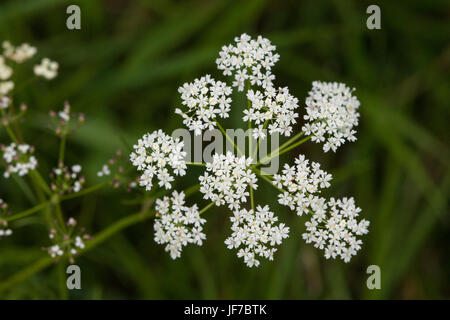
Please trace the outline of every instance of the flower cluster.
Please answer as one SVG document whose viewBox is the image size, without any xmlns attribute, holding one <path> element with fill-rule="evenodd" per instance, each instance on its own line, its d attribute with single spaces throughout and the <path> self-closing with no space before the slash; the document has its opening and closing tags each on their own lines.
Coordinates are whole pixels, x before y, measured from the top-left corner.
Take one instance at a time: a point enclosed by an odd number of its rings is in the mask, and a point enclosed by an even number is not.
<svg viewBox="0 0 450 320">
<path fill-rule="evenodd" d="M 74 165 L 69 169 L 66 165 L 65 167 L 61 162 L 58 167 L 53 169 L 50 175 L 52 181 L 51 186 L 52 191 L 59 193 L 61 195 L 69 193 L 78 192 L 82 189 L 82 185 L 83 185 L 85 181 L 84 177 L 80 175 L 82 169 L 81 165 Z"/>
<path fill-rule="evenodd" d="M 186 172 L 186 163 L 184 159 L 186 152 L 182 151 L 184 144 L 179 138 L 175 139 L 165 134 L 161 129 L 150 134 L 148 133 L 138 140 L 137 144 L 133 146 L 134 150 L 130 156 L 132 163 L 140 171 L 144 171 L 140 177 L 139 182 L 140 186 L 145 186 L 147 191 L 152 189 L 153 183 L 153 177 L 156 175 L 159 181 L 159 186 L 167 189 L 171 189 L 171 182 L 175 179 L 168 171 L 167 166 L 171 167 L 175 175 L 183 176 Z"/>
<path fill-rule="evenodd" d="M 296 123 L 296 119 L 298 115 L 295 111 L 298 107 L 298 99 L 292 96 L 287 87 L 276 90 L 268 86 L 264 92 L 249 90 L 247 93 L 247 97 L 251 104 L 250 108 L 244 111 L 245 116 L 243 118 L 244 121 L 252 121 L 256 125 L 252 132 L 253 137 L 256 139 L 260 138 L 264 140 L 265 136 L 264 129 L 266 121 L 269 125 L 269 133 L 272 134 L 276 132 L 289 137 L 293 129 L 291 125 Z"/>
<path fill-rule="evenodd" d="M 354 127 L 358 125 L 358 121 L 359 115 L 358 110 L 360 103 L 356 97 L 352 95 L 352 90 L 343 83 L 315 81 L 309 95 L 306 100 L 306 109 L 307 113 L 303 118 L 310 122 L 305 124 L 302 129 L 307 136 L 312 135 L 312 141 L 319 143 L 324 141 L 323 150 L 327 153 L 331 148 L 334 152 L 346 141 L 354 141 L 356 140 Z"/>
<path fill-rule="evenodd" d="M 12 143 L 8 146 L 1 146 L 1 150 L 3 153 L 3 159 L 6 164 L 6 170 L 4 173 L 4 178 L 9 178 L 11 174 L 17 173 L 19 176 L 23 176 L 27 174 L 30 170 L 34 170 L 37 166 L 37 161 L 33 154 L 35 148 L 27 144 L 20 144 Z"/>
<path fill-rule="evenodd" d="M 51 61 L 51 60 L 47 58 L 43 58 L 40 64 L 34 66 L 34 72 L 36 76 L 39 76 L 44 78 L 48 80 L 50 80 L 56 77 L 59 66 L 57 62 Z"/>
<path fill-rule="evenodd" d="M 64 230 L 59 228 L 50 230 L 49 237 L 53 243 L 50 247 L 44 248 L 48 253 L 51 257 L 56 259 L 64 255 L 68 256 L 70 262 L 73 263 L 74 262 L 74 258 L 79 252 L 81 250 L 85 248 L 85 241 L 91 239 L 91 236 L 85 233 L 85 228 L 76 229 L 77 221 L 73 218 L 69 218 L 69 219 L 64 227 Z"/>
<path fill-rule="evenodd" d="M 223 74 L 227 76 L 234 75 L 233 86 L 238 87 L 238 91 L 243 91 L 247 80 L 253 85 L 255 84 L 264 88 L 272 86 L 272 82 L 275 77 L 270 70 L 279 59 L 279 55 L 274 53 L 276 48 L 269 40 L 260 36 L 255 40 L 245 33 L 240 36 L 235 38 L 235 45 L 223 46 L 216 61 L 217 66 L 219 70 L 223 70 Z"/>
<path fill-rule="evenodd" d="M 4 41 L 2 45 L 3 47 L 3 56 L 19 64 L 25 62 L 25 61 L 30 59 L 36 54 L 37 50 L 36 48 L 26 43 L 24 43 L 16 47 L 12 45 L 9 41 Z"/>
<path fill-rule="evenodd" d="M 355 237 L 368 233 L 369 221 L 363 219 L 358 222 L 356 219 L 362 210 L 356 206 L 353 198 L 345 198 L 336 200 L 332 197 L 329 202 L 325 204 L 324 211 L 314 213 L 309 221 L 305 224 L 307 232 L 302 235 L 307 243 L 314 243 L 314 247 L 324 250 L 326 259 L 339 257 L 346 262 L 349 262 L 352 256 L 356 254 L 361 249 L 362 241 Z M 328 206 L 329 215 L 325 214 Z"/>
<path fill-rule="evenodd" d="M 3 199 L 0 199 L 0 240 L 2 236 L 3 237 L 9 236 L 12 234 L 12 230 L 8 227 L 8 223 L 6 219 L 6 218 L 10 213 L 8 210 L 8 206 L 6 202 L 5 203 Z"/>
<path fill-rule="evenodd" d="M 126 186 L 129 192 L 137 186 L 136 178 L 131 179 L 126 173 L 124 169 L 125 163 L 126 161 L 128 164 L 128 159 L 125 159 L 122 154 L 121 150 L 117 150 L 115 154 L 105 163 L 97 173 L 97 177 L 109 177 L 111 184 L 114 188 L 118 188 L 121 186 Z"/>
<path fill-rule="evenodd" d="M 74 133 L 85 121 L 85 117 L 83 113 L 79 113 L 71 112 L 71 107 L 67 100 L 64 104 L 63 110 L 59 111 L 60 112 L 50 111 L 49 114 L 52 122 L 49 126 L 50 129 L 55 132 L 56 135 L 62 137 L 70 133 Z"/>
<path fill-rule="evenodd" d="M 7 41 L 2 42 L 3 51 L 0 57 L 0 97 L 8 95 L 13 90 L 15 86 L 14 82 L 10 78 L 13 73 L 13 69 L 6 64 L 6 59 L 16 63 L 21 64 L 30 59 L 36 54 L 37 50 L 36 48 L 26 43 L 24 43 L 16 47 Z M 43 58 L 40 64 L 34 65 L 34 71 L 35 75 L 40 76 L 48 80 L 55 78 L 57 75 L 58 67 L 58 63 L 47 58 Z"/>
<path fill-rule="evenodd" d="M 229 115 L 231 98 L 229 96 L 233 90 L 223 82 L 214 80 L 209 74 L 198 79 L 195 79 L 193 83 L 186 83 L 178 89 L 182 99 L 182 103 L 189 109 L 185 112 L 178 108 L 175 111 L 175 113 L 182 115 L 184 124 L 192 131 L 194 131 L 195 135 L 200 135 L 203 130 L 212 130 L 216 125 L 215 120 L 218 116 L 222 118 L 228 118 Z"/>
<path fill-rule="evenodd" d="M 301 155 L 295 159 L 295 166 L 291 166 L 285 164 L 281 175 L 276 174 L 273 181 L 274 185 L 285 191 L 281 194 L 279 194 L 279 203 L 286 206 L 295 211 L 300 216 L 311 211 L 323 211 L 323 201 L 315 194 L 320 192 L 320 189 L 326 188 L 330 186 L 329 182 L 332 178 L 332 175 L 320 169 L 320 164 L 315 162 L 311 162 L 302 155 Z"/>
<path fill-rule="evenodd" d="M 104 164 L 101 169 L 101 170 L 97 172 L 97 176 L 99 177 L 108 176 L 111 174 L 110 168 L 109 168 L 108 164 Z"/>
<path fill-rule="evenodd" d="M 212 202 L 199 212 L 196 205 L 190 208 L 184 207 L 184 194 L 175 192 L 169 197 L 157 201 L 157 221 L 155 225 L 155 240 L 159 243 L 167 244 L 166 249 L 173 258 L 179 257 L 184 244 L 203 240 L 204 236 L 200 229 L 189 229 L 185 224 L 187 212 L 197 223 L 196 227 L 201 225 L 199 215 L 213 205 L 226 206 L 233 212 L 231 234 L 225 242 L 229 249 L 238 249 L 237 254 L 250 267 L 260 265 L 259 257 L 272 260 L 277 247 L 289 233 L 289 228 L 282 224 L 275 224 L 279 220 L 267 206 L 255 206 L 253 190 L 257 190 L 257 176 L 262 174 L 258 167 L 262 161 L 255 164 L 235 145 L 238 156 L 229 151 L 225 154 L 214 154 L 212 161 L 206 164 L 192 163 L 187 164 L 205 166 L 204 173 L 199 177 L 200 189 L 204 199 Z M 355 237 L 366 234 L 369 223 L 365 220 L 355 221 L 361 209 L 356 207 L 353 198 L 329 201 L 321 196 L 321 190 L 329 187 L 333 176 L 320 168 L 320 164 L 306 159 L 304 155 L 300 155 L 293 166 L 285 164 L 280 174 L 262 177 L 279 190 L 278 202 L 296 212 L 300 216 L 308 213 L 312 218 L 306 225 L 307 231 L 303 236 L 306 241 L 325 251 L 326 258 L 340 257 L 347 262 L 360 249 L 362 241 Z M 216 62 L 218 68 L 224 75 L 233 77 L 232 84 L 239 91 L 246 91 L 247 105 L 244 109 L 243 119 L 251 130 L 248 149 L 252 149 L 251 136 L 256 141 L 256 155 L 260 142 L 269 134 L 280 134 L 287 137 L 292 136 L 298 116 L 299 100 L 290 93 L 288 87 L 275 87 L 272 68 L 280 58 L 270 41 L 260 36 L 254 39 L 245 33 L 235 39 L 234 43 L 222 47 Z M 330 83 L 315 81 L 305 102 L 306 108 L 305 123 L 302 130 L 279 148 L 279 154 L 286 152 L 311 139 L 314 143 L 323 142 L 323 151 L 335 150 L 346 141 L 354 141 L 359 117 L 359 102 L 346 85 L 339 83 Z M 183 117 L 183 123 L 196 135 L 201 135 L 203 131 L 218 127 L 226 135 L 217 118 L 229 118 L 231 110 L 231 88 L 207 75 L 178 88 L 184 108 L 176 108 L 175 112 Z M 181 151 L 183 144 L 158 131 L 139 140 L 131 157 L 132 164 L 143 172 L 139 180 L 141 186 L 151 189 L 153 176 L 158 175 L 160 186 L 170 190 L 173 179 L 166 167 L 171 165 L 176 175 L 184 175 L 186 163 L 181 159 L 185 154 Z M 109 166 L 104 166 L 98 176 L 109 175 Z M 192 230 L 196 232 L 197 238 L 190 234 Z M 272 158 L 272 153 L 263 159 Z M 247 205 L 248 196 L 251 203 Z M 227 136 L 228 141 L 233 139 Z"/>
<path fill-rule="evenodd" d="M 247 187 L 257 190 L 257 180 L 256 176 L 249 167 L 252 161 L 252 158 L 238 157 L 234 156 L 230 151 L 225 155 L 214 154 L 212 162 L 206 164 L 206 171 L 203 175 L 199 177 L 200 185 L 200 192 L 204 194 L 204 199 L 209 199 L 218 206 L 227 204 L 231 211 L 240 209 L 242 203 L 246 203 L 248 194 Z"/>
<path fill-rule="evenodd" d="M 275 225 L 278 220 L 274 213 L 270 211 L 267 205 L 263 207 L 257 206 L 256 211 L 243 209 L 235 211 L 233 216 L 230 219 L 232 223 L 232 235 L 226 239 L 225 243 L 228 249 L 236 249 L 240 248 L 238 251 L 237 256 L 244 259 L 244 261 L 248 267 L 257 266 L 261 263 L 257 260 L 257 256 L 271 260 L 273 260 L 273 256 L 277 249 L 273 246 L 282 244 L 282 240 L 289 236 L 289 228 L 282 223 Z"/>
<path fill-rule="evenodd" d="M 175 259 L 181 256 L 182 247 L 190 243 L 201 246 L 206 237 L 203 231 L 202 225 L 207 221 L 201 218 L 196 204 L 191 207 L 185 206 L 185 196 L 184 192 L 173 191 L 170 198 L 166 196 L 162 199 L 156 200 L 156 219 L 154 225 L 154 239 L 157 244 L 166 244 L 165 250 L 170 253 L 171 258 Z"/>
</svg>

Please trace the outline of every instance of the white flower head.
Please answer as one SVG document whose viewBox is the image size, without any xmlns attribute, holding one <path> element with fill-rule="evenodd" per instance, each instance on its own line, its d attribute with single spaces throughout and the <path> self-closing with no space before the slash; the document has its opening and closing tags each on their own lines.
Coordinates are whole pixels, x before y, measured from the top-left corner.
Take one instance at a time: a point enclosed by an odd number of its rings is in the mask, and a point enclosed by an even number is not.
<svg viewBox="0 0 450 320">
<path fill-rule="evenodd" d="M 58 70 L 59 66 L 57 62 L 51 61 L 51 60 L 47 58 L 43 58 L 40 64 L 34 66 L 34 72 L 36 76 L 40 76 L 48 80 L 50 80 L 56 77 L 57 75 Z"/>
<path fill-rule="evenodd" d="M 356 219 L 362 210 L 356 206 L 353 198 L 345 198 L 336 200 L 332 197 L 329 202 L 325 204 L 325 211 L 328 206 L 328 214 L 318 213 L 313 213 L 310 220 L 305 225 L 308 231 L 303 234 L 303 239 L 308 243 L 313 243 L 315 247 L 324 250 L 325 258 L 340 258 L 347 263 L 361 249 L 362 241 L 355 236 L 367 234 L 370 222 L 364 219 L 357 221 Z"/>
<path fill-rule="evenodd" d="M 353 91 L 343 83 L 314 81 L 312 89 L 306 99 L 306 109 L 307 113 L 303 118 L 310 122 L 305 124 L 302 129 L 307 135 L 312 135 L 311 140 L 317 143 L 324 142 L 323 149 L 327 153 L 330 149 L 335 152 L 345 141 L 356 141 L 354 126 L 355 128 L 358 124 L 359 115 L 358 110 L 360 103 L 356 96 L 351 95 Z"/>
<path fill-rule="evenodd" d="M 231 211 L 240 209 L 242 203 L 246 202 L 249 195 L 247 188 L 257 189 L 257 180 L 256 176 L 249 167 L 252 162 L 252 158 L 238 157 L 234 156 L 230 151 L 225 155 L 214 154 L 212 162 L 206 164 L 206 171 L 203 176 L 199 176 L 200 186 L 200 192 L 204 194 L 204 199 L 209 199 L 219 206 L 227 204 Z"/>
<path fill-rule="evenodd" d="M 295 210 L 298 215 L 301 216 L 305 213 L 308 213 L 311 209 L 318 212 L 323 205 L 323 203 L 317 195 L 321 189 L 329 187 L 332 176 L 320 168 L 320 164 L 315 162 L 310 162 L 304 155 L 300 155 L 295 161 L 295 166 L 291 166 L 285 164 L 281 174 L 274 175 L 274 185 L 285 191 L 279 195 L 279 203 L 290 208 L 291 210 Z"/>
<path fill-rule="evenodd" d="M 243 120 L 246 121 L 250 120 L 254 123 L 253 136 L 256 139 L 261 138 L 265 138 L 265 134 L 263 132 L 264 124 L 269 122 L 269 133 L 272 134 L 276 132 L 286 136 L 290 136 L 292 131 L 292 125 L 296 123 L 296 119 L 298 115 L 295 111 L 298 107 L 298 99 L 291 95 L 287 87 L 276 90 L 269 86 L 264 92 L 249 90 L 247 93 L 247 97 L 251 102 L 251 107 L 244 110 L 244 115 Z"/>
<path fill-rule="evenodd" d="M 17 63 L 22 63 L 29 59 L 33 57 L 37 51 L 36 47 L 31 46 L 27 43 L 24 43 L 16 47 L 12 45 L 9 41 L 4 41 L 2 45 L 3 47 L 3 56 Z"/>
<path fill-rule="evenodd" d="M 25 176 L 29 171 L 34 170 L 37 166 L 37 159 L 33 156 L 34 148 L 27 144 L 20 144 L 12 143 L 8 146 L 2 146 L 1 149 L 3 153 L 3 159 L 6 164 L 6 170 L 4 173 L 4 178 L 9 178 L 11 174 L 17 174 L 20 176 Z"/>
<path fill-rule="evenodd" d="M 248 35 L 244 33 L 239 37 L 235 37 L 235 45 L 231 44 L 227 46 L 223 46 L 216 61 L 217 66 L 219 70 L 223 70 L 223 74 L 227 76 L 234 76 L 233 86 L 238 88 L 239 91 L 244 91 L 245 83 L 248 79 L 252 85 L 257 85 L 264 88 L 271 86 L 274 79 L 271 69 L 279 59 L 279 55 L 274 53 L 276 48 L 268 39 L 258 36 L 257 39 L 253 39 Z"/>
<path fill-rule="evenodd" d="M 194 131 L 195 135 L 200 135 L 202 131 L 214 129 L 216 125 L 215 121 L 217 117 L 225 118 L 229 117 L 230 106 L 231 100 L 230 95 L 233 90 L 223 82 L 214 80 L 209 74 L 198 79 L 191 83 L 186 83 L 181 87 L 178 90 L 181 95 L 182 102 L 187 108 L 186 112 L 178 108 L 174 111 L 183 117 L 183 123 L 192 131 Z"/>
<path fill-rule="evenodd" d="M 248 267 L 259 266 L 258 256 L 266 259 L 273 260 L 273 255 L 278 249 L 274 247 L 281 244 L 283 240 L 289 236 L 289 228 L 282 223 L 276 224 L 278 218 L 270 211 L 267 205 L 263 207 L 257 206 L 256 211 L 243 209 L 235 211 L 233 216 L 230 219 L 232 223 L 232 233 L 230 237 L 226 239 L 225 243 L 228 249 L 238 249 L 237 256 L 243 258 Z"/>
<path fill-rule="evenodd" d="M 154 239 L 157 244 L 166 244 L 165 251 L 170 253 L 171 258 L 175 259 L 181 256 L 182 248 L 188 244 L 195 244 L 201 246 L 206 238 L 202 227 L 206 220 L 201 218 L 196 204 L 191 207 L 185 206 L 185 196 L 184 192 L 173 191 L 171 197 L 166 196 L 162 199 L 156 200 L 156 217 L 154 225 Z"/>
<path fill-rule="evenodd" d="M 138 140 L 137 144 L 133 146 L 134 150 L 130 155 L 131 162 L 138 170 L 143 172 L 139 180 L 140 186 L 145 186 L 147 191 L 152 189 L 154 176 L 157 176 L 159 186 L 167 189 L 171 189 L 171 183 L 175 179 L 169 172 L 168 167 L 170 167 L 175 175 L 182 176 L 186 174 L 186 163 L 184 159 L 187 153 L 183 151 L 184 143 L 178 138 L 175 139 L 165 134 L 161 129 L 152 133 L 148 133 Z"/>
</svg>

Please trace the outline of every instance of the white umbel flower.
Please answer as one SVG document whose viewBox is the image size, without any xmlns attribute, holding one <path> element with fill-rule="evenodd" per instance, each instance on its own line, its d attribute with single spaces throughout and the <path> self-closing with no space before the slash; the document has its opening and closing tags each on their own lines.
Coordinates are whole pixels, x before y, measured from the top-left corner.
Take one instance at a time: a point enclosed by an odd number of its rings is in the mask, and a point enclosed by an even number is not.
<svg viewBox="0 0 450 320">
<path fill-rule="evenodd" d="M 195 135 L 200 135 L 203 130 L 213 130 L 216 125 L 215 119 L 218 117 L 225 118 L 229 117 L 231 98 L 229 97 L 232 91 L 224 82 L 214 80 L 209 74 L 198 79 L 191 83 L 186 83 L 181 87 L 178 90 L 181 95 L 182 102 L 187 108 L 186 112 L 178 108 L 174 111 L 183 117 L 183 123 L 192 131 L 194 131 Z"/>
<path fill-rule="evenodd" d="M 324 250 L 325 258 L 340 258 L 347 263 L 361 249 L 362 241 L 356 237 L 369 233 L 368 232 L 369 221 L 363 219 L 358 222 L 356 219 L 362 210 L 356 206 L 353 198 L 345 198 L 336 200 L 332 197 L 329 202 L 324 206 L 326 211 L 328 205 L 328 214 L 321 213 L 313 213 L 310 220 L 305 225 L 308 231 L 303 234 L 303 239 L 308 243 L 313 243 L 315 247 Z"/>
<path fill-rule="evenodd" d="M 244 33 L 239 37 L 235 37 L 235 45 L 231 44 L 227 46 L 223 46 L 216 61 L 218 69 L 223 71 L 223 74 L 227 76 L 234 75 L 233 86 L 238 88 L 239 91 L 243 91 L 247 80 L 253 85 L 257 85 L 264 88 L 271 86 L 274 79 L 271 69 L 279 59 L 279 55 L 274 53 L 276 48 L 268 39 L 258 36 L 256 40 Z"/>
<path fill-rule="evenodd" d="M 4 173 L 4 178 L 9 178 L 11 174 L 17 173 L 20 176 L 25 176 L 29 171 L 34 170 L 37 166 L 37 162 L 36 158 L 32 155 L 34 151 L 34 148 L 27 144 L 20 144 L 12 143 L 8 146 L 2 146 L 1 149 L 3 153 L 3 158 L 6 164 L 6 170 Z"/>
<path fill-rule="evenodd" d="M 214 154 L 212 162 L 206 164 L 206 171 L 203 176 L 199 176 L 200 186 L 200 192 L 204 194 L 204 199 L 209 199 L 219 206 L 227 204 L 231 211 L 240 209 L 242 203 L 246 202 L 249 195 L 247 188 L 257 189 L 257 180 L 256 176 L 249 167 L 252 162 L 252 158 L 238 157 L 234 156 L 230 151 L 225 155 Z"/>
<path fill-rule="evenodd" d="M 3 56 L 17 63 L 22 63 L 29 59 L 33 57 L 37 51 L 36 47 L 31 46 L 27 43 L 24 43 L 19 46 L 16 47 L 12 45 L 9 41 L 4 41 L 2 45 L 3 47 Z"/>
<path fill-rule="evenodd" d="M 292 124 L 296 124 L 296 119 L 298 115 L 295 111 L 298 107 L 298 99 L 290 95 L 289 91 L 287 87 L 276 90 L 269 86 L 264 92 L 249 90 L 247 93 L 247 97 L 251 102 L 251 107 L 245 110 L 243 120 L 246 121 L 250 120 L 254 123 L 252 135 L 256 139 L 260 138 L 265 139 L 265 135 L 263 132 L 264 124 L 267 120 L 269 124 L 269 133 L 272 134 L 276 132 L 286 136 L 290 136 L 292 129 Z"/>
<path fill-rule="evenodd" d="M 353 91 L 343 83 L 313 81 L 313 86 L 306 100 L 306 108 L 307 114 L 303 118 L 310 122 L 305 124 L 302 129 L 307 135 L 312 135 L 311 140 L 317 143 L 324 142 L 323 149 L 327 153 L 330 149 L 334 152 L 346 141 L 356 141 L 354 126 L 355 128 L 358 124 L 359 115 L 358 110 L 360 103 L 356 96 L 351 95 Z"/>
<path fill-rule="evenodd" d="M 173 191 L 171 197 L 166 197 L 156 200 L 156 217 L 154 225 L 154 239 L 157 244 L 166 244 L 165 251 L 170 253 L 171 259 L 180 258 L 183 247 L 189 244 L 195 244 L 201 246 L 206 238 L 202 225 L 207 221 L 201 218 L 196 204 L 191 207 L 185 206 L 185 196 L 184 192 Z"/>
<path fill-rule="evenodd" d="M 298 215 L 301 216 L 305 213 L 308 213 L 311 209 L 314 211 L 322 211 L 323 203 L 319 197 L 315 194 L 320 193 L 320 189 L 327 188 L 331 185 L 329 182 L 332 178 L 332 175 L 320 169 L 320 164 L 315 162 L 311 162 L 302 155 L 301 155 L 295 159 L 295 166 L 291 166 L 285 164 L 281 174 L 274 175 L 274 185 L 285 191 L 281 194 L 279 194 L 279 203 L 283 205 L 288 206 L 291 210 L 295 210 Z"/>
<path fill-rule="evenodd" d="M 48 80 L 50 80 L 56 77 L 59 66 L 57 62 L 51 61 L 51 60 L 47 58 L 43 58 L 40 64 L 34 66 L 34 72 L 36 76 L 40 76 Z"/>
<path fill-rule="evenodd" d="M 259 266 L 258 256 L 265 259 L 273 260 L 273 255 L 278 249 L 274 247 L 281 244 L 283 240 L 289 236 L 289 228 L 282 223 L 275 225 L 278 220 L 274 213 L 270 211 L 267 205 L 263 207 L 257 206 L 256 211 L 243 209 L 235 211 L 233 216 L 230 219 L 232 223 L 232 235 L 226 239 L 225 243 L 229 249 L 238 249 L 237 256 L 243 258 L 248 267 Z"/>
<path fill-rule="evenodd" d="M 137 167 L 137 170 L 143 172 L 139 180 L 140 186 L 144 186 L 147 191 L 152 190 L 154 176 L 157 176 L 159 186 L 167 189 L 171 189 L 171 183 L 175 179 L 169 172 L 168 167 L 172 168 L 173 174 L 181 176 L 185 175 L 187 166 L 184 158 L 187 154 L 183 150 L 184 143 L 178 138 L 175 139 L 165 134 L 161 129 L 152 133 L 147 133 L 140 139 L 137 144 L 133 146 L 134 150 L 130 156 L 132 164 Z"/>
</svg>

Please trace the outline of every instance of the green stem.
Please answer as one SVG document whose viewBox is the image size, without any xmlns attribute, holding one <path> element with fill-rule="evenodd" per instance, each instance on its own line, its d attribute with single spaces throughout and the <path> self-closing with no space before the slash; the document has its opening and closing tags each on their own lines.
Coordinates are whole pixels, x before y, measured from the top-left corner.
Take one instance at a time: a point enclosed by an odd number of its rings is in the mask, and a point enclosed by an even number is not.
<svg viewBox="0 0 450 320">
<path fill-rule="evenodd" d="M 202 209 L 199 211 L 199 215 L 203 214 L 205 212 L 212 207 L 212 206 L 216 203 L 212 202 L 210 203 Z"/>
<path fill-rule="evenodd" d="M 51 204 L 51 201 L 48 201 L 41 203 L 32 208 L 25 210 L 21 212 L 8 217 L 5 220 L 9 222 L 9 221 L 13 221 L 19 219 L 20 219 L 33 214 L 45 208 Z"/>
<path fill-rule="evenodd" d="M 2 116 L 6 121 L 6 123 L 2 125 L 6 128 L 7 133 L 12 141 L 16 143 L 18 142 L 16 135 L 14 133 L 8 123 L 7 116 L 5 109 L 1 109 L 1 112 Z"/>
<path fill-rule="evenodd" d="M 13 221 L 33 214 L 41 210 L 46 208 L 50 205 L 55 203 L 55 199 L 47 201 L 44 201 L 37 205 L 31 208 L 18 213 L 6 218 L 6 221 Z M 59 202 L 67 200 L 76 198 L 89 193 L 97 190 L 104 186 L 108 185 L 110 183 L 104 182 L 83 190 L 77 193 L 69 194 L 68 195 L 59 197 Z"/>
<path fill-rule="evenodd" d="M 104 187 L 110 184 L 109 182 L 103 182 L 82 190 L 76 193 L 73 193 L 62 196 L 60 198 L 61 201 L 72 199 L 88 194 Z"/>
<path fill-rule="evenodd" d="M 67 300 L 68 298 L 68 290 L 66 282 L 66 272 L 65 263 L 62 262 L 64 261 L 60 261 L 57 268 L 59 289 L 60 300 Z"/>
<path fill-rule="evenodd" d="M 286 142 L 268 155 L 264 157 L 261 161 L 258 162 L 258 165 L 264 163 L 269 160 L 273 158 L 279 151 L 285 148 L 296 141 L 296 140 L 304 135 L 304 132 L 302 131 L 300 132 L 291 138 Z"/>
<path fill-rule="evenodd" d="M 251 207 L 253 211 L 254 213 L 255 211 L 254 198 L 254 194 L 253 189 L 254 188 L 250 187 L 250 193 L 251 203 Z"/>
<path fill-rule="evenodd" d="M 207 164 L 203 163 L 191 162 L 186 162 L 186 165 L 191 166 L 204 166 Z"/>
<path fill-rule="evenodd" d="M 302 144 L 308 140 L 311 139 L 312 136 L 307 136 L 309 137 L 306 137 L 300 141 L 290 146 L 285 149 L 284 149 L 279 152 L 279 156 L 280 156 L 285 153 L 291 150 L 292 149 L 293 149 Z"/>
<path fill-rule="evenodd" d="M 228 141 L 233 144 L 235 150 L 242 156 L 243 154 L 242 152 L 235 143 L 233 139 L 231 139 L 231 138 L 226 132 L 217 120 L 216 121 L 216 122 L 220 130 L 225 136 Z"/>
<path fill-rule="evenodd" d="M 65 145 L 66 140 L 66 136 L 64 133 L 61 138 L 60 144 L 59 155 L 59 163 L 64 163 Z"/>
</svg>

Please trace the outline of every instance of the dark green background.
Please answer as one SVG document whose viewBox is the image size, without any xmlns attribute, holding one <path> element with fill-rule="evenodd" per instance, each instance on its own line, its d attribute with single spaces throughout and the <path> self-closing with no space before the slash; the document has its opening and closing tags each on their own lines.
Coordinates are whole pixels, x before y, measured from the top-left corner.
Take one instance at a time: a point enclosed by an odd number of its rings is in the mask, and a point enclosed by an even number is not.
<svg viewBox="0 0 450 320">
<path fill-rule="evenodd" d="M 449 1 L 186 1 L 101 1 L 1 0 L 0 5 L 0 40 L 9 40 L 16 44 L 26 41 L 38 47 L 40 56 L 47 56 L 61 63 L 58 79 L 49 82 L 41 81 L 19 93 L 18 98 L 28 104 L 29 110 L 24 126 L 26 141 L 36 146 L 43 174 L 56 163 L 59 141 L 45 128 L 47 111 L 61 109 L 64 101 L 69 99 L 75 111 L 86 113 L 87 123 L 77 134 L 69 138 L 67 157 L 73 163 L 80 162 L 86 168 L 88 186 L 98 182 L 95 172 L 119 148 L 125 151 L 124 142 L 131 144 L 145 132 L 161 128 L 168 132 L 182 126 L 180 117 L 172 113 L 179 102 L 177 87 L 206 73 L 225 80 L 214 66 L 220 47 L 244 32 L 269 38 L 277 47 L 281 58 L 274 68 L 277 86 L 286 86 L 303 102 L 313 80 L 340 81 L 354 87 L 361 102 L 361 117 L 357 142 L 345 144 L 336 154 L 322 152 L 320 145 L 309 143 L 302 146 L 302 152 L 334 174 L 333 184 L 326 196 L 354 196 L 365 217 L 371 220 L 370 233 L 365 237 L 362 251 L 350 264 L 325 260 L 320 252 L 301 240 L 304 220 L 276 203 L 275 192 L 261 180 L 256 202 L 267 203 L 291 228 L 291 237 L 283 243 L 273 262 L 265 262 L 257 269 L 248 269 L 223 243 L 229 232 L 228 211 L 223 208 L 207 211 L 207 241 L 202 248 L 190 246 L 183 251 L 182 258 L 172 262 L 161 246 L 154 244 L 151 220 L 131 227 L 76 260 L 82 269 L 82 290 L 69 292 L 70 298 L 93 299 L 116 298 L 250 298 L 300 299 L 321 298 L 450 298 L 450 270 L 448 198 L 449 190 L 449 61 Z M 0 240 L 0 282 L 44 256 L 39 247 L 49 245 L 46 228 L 37 215 L 13 225 L 15 236 Z M 75 216 L 94 234 L 119 219 L 137 211 L 140 207 L 129 202 L 137 196 L 108 188 L 82 200 L 64 203 L 65 216 Z M 59 287 L 58 268 L 53 266 L 0 293 L 1 298 L 64 298 Z M 16 213 L 31 206 L 13 181 L 1 178 L 0 193 Z M 66 6 L 79 3 L 82 13 L 82 30 L 72 32 L 65 27 Z M 381 6 L 382 30 L 367 30 L 365 10 L 370 3 Z M 382 289 L 371 291 L 366 288 L 366 267 L 373 264 L 380 265 L 382 274 Z M 242 96 L 236 95 L 233 115 L 227 125 L 231 127 L 243 126 L 241 115 Z M 184 178 L 177 187 L 182 188 L 193 185 L 196 174 Z M 297 151 L 284 156 L 283 161 L 292 160 Z M 7 143 L 5 132 L 0 130 L 1 141 Z"/>
</svg>

